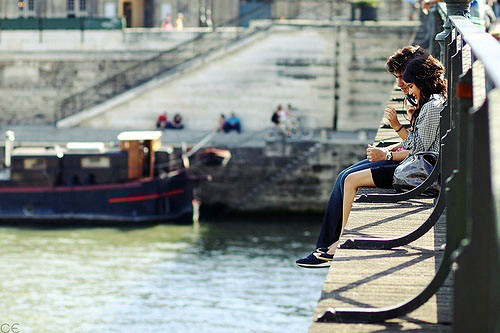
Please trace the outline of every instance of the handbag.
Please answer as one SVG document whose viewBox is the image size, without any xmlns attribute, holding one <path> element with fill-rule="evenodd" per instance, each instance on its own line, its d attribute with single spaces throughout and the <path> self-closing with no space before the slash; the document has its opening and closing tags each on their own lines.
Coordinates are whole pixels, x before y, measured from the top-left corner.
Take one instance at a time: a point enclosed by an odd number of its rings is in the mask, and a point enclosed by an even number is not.
<svg viewBox="0 0 500 333">
<path fill-rule="evenodd" d="M 429 152 L 419 152 L 409 156 L 397 166 L 394 173 L 393 180 L 393 187 L 399 192 L 403 192 L 408 191 L 418 186 L 425 181 L 425 180 L 431 173 L 439 157 L 438 153 L 427 151 Z M 441 188 L 439 178 L 435 182 L 424 191 L 422 195 L 434 197 L 438 195 Z"/>
</svg>

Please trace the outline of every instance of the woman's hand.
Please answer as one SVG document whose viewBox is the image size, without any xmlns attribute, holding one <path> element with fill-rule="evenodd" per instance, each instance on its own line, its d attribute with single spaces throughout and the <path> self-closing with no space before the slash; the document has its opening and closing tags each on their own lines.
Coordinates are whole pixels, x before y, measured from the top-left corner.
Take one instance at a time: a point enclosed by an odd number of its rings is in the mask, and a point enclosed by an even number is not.
<svg viewBox="0 0 500 333">
<path fill-rule="evenodd" d="M 367 159 L 371 162 L 381 161 L 386 159 L 387 150 L 374 147 L 373 146 L 369 144 L 366 150 L 366 153 Z"/>
<path fill-rule="evenodd" d="M 399 129 L 401 126 L 401 124 L 398 119 L 397 116 L 396 110 L 391 106 L 386 106 L 385 110 L 384 111 L 384 116 L 389 122 L 391 127 L 395 130 Z"/>
<path fill-rule="evenodd" d="M 411 118 L 415 111 L 415 108 L 411 106 L 409 108 L 408 106 L 407 112 L 406 110 L 409 119 L 411 119 Z"/>
</svg>

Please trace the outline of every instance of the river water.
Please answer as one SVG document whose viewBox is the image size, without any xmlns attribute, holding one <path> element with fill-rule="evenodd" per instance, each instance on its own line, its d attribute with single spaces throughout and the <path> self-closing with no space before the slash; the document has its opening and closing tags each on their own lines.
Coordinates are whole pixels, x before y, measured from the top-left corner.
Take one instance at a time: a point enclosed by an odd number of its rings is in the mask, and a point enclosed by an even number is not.
<svg viewBox="0 0 500 333">
<path fill-rule="evenodd" d="M 309 270 L 297 267 L 294 261 L 312 249 L 319 227 L 319 217 L 313 217 L 313 222 L 288 218 L 278 220 L 246 219 L 212 222 L 202 221 L 199 231 L 195 233 L 192 226 L 160 225 L 142 228 L 60 228 L 44 229 L 0 227 L 1 274 L 0 285 L 0 323 L 16 324 L 18 332 L 284 332 L 307 332 L 327 270 Z"/>
</svg>

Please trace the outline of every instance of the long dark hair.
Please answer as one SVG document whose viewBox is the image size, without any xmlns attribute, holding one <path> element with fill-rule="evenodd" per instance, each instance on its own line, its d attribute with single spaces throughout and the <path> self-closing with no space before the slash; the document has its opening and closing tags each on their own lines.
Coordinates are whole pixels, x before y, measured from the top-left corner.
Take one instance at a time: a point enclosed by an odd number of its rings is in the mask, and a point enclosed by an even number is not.
<svg viewBox="0 0 500 333">
<path fill-rule="evenodd" d="M 403 80 L 407 83 L 414 83 L 420 91 L 420 97 L 415 111 L 412 116 L 411 125 L 413 126 L 422 106 L 429 101 L 432 94 L 443 94 L 446 98 L 447 90 L 447 81 L 444 77 L 445 70 L 443 65 L 437 59 L 432 56 L 430 56 L 423 58 L 417 58 L 410 61 L 407 66 L 402 76 Z"/>
</svg>

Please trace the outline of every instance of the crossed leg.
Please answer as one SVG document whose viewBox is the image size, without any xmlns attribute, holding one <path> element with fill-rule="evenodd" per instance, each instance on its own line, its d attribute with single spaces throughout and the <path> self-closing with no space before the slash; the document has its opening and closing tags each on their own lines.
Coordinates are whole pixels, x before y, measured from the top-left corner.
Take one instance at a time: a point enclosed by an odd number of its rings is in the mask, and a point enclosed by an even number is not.
<svg viewBox="0 0 500 333">
<path fill-rule="evenodd" d="M 341 233 L 339 237 L 342 235 L 348 220 L 354 198 L 359 187 L 375 187 L 375 184 L 373 180 L 371 171 L 372 170 L 368 169 L 363 170 L 352 173 L 347 176 L 344 182 L 343 205 L 343 211 L 342 228 Z M 328 254 L 334 254 L 339 242 L 338 241 L 329 246 Z"/>
</svg>

